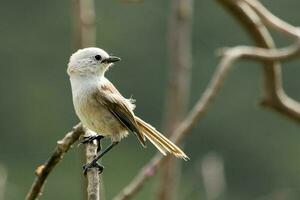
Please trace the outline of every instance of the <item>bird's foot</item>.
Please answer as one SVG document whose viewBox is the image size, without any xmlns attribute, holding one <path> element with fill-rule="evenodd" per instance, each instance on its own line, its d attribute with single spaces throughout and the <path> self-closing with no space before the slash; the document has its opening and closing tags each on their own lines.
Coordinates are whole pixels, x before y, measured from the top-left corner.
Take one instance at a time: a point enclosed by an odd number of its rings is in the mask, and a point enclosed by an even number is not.
<svg viewBox="0 0 300 200">
<path fill-rule="evenodd" d="M 99 141 L 98 142 L 97 145 L 98 143 L 97 151 L 98 153 L 101 149 L 101 139 L 102 139 L 105 137 L 101 135 L 93 135 L 91 136 L 84 136 L 82 141 L 79 143 L 84 144 L 91 143 L 95 140 Z"/>
<path fill-rule="evenodd" d="M 92 135 L 90 136 L 84 136 L 82 141 L 81 142 L 82 144 L 91 143 L 95 140 L 97 140 L 99 142 L 105 137 L 101 135 Z"/>
<path fill-rule="evenodd" d="M 92 163 L 88 163 L 84 165 L 83 166 L 83 172 L 86 177 L 88 171 L 93 168 L 97 168 L 99 170 L 99 174 L 101 174 L 103 172 L 104 168 L 103 166 L 99 164 L 95 161 L 90 162 Z"/>
</svg>

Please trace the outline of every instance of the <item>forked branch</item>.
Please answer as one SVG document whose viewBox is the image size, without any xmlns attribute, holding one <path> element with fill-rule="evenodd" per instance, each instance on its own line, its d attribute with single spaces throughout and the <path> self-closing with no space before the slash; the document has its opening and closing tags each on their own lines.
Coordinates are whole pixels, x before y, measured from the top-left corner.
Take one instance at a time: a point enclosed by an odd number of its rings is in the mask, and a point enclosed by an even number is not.
<svg viewBox="0 0 300 200">
<path fill-rule="evenodd" d="M 299 29 L 291 25 L 275 16 L 269 11 L 257 0 L 217 0 L 229 11 L 233 14 L 240 23 L 244 26 L 255 42 L 257 46 L 268 49 L 274 49 L 275 47 L 273 40 L 266 28 L 267 26 L 283 33 L 287 36 L 297 39 L 294 45 L 290 46 L 290 50 L 294 48 L 286 57 L 290 57 L 299 56 L 298 49 L 300 44 Z M 268 60 L 263 63 L 264 79 L 263 96 L 262 105 L 271 108 L 297 122 L 300 122 L 300 104 L 296 101 L 288 96 L 283 89 L 282 82 L 281 67 L 279 62 L 275 58 L 273 61 Z"/>
</svg>

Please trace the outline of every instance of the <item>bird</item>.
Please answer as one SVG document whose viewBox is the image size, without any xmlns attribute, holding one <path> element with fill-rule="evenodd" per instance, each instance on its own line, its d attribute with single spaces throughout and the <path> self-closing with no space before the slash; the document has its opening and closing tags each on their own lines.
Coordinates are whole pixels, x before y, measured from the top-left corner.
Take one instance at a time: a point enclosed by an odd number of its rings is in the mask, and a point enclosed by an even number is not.
<svg viewBox="0 0 300 200">
<path fill-rule="evenodd" d="M 89 47 L 78 50 L 72 54 L 69 60 L 67 71 L 70 80 L 72 93 L 73 104 L 77 115 L 84 127 L 98 134 L 97 135 L 88 137 L 84 142 L 89 142 L 95 139 L 101 139 L 106 137 L 111 139 L 111 144 L 92 161 L 83 166 L 85 175 L 89 169 L 96 167 L 102 172 L 103 166 L 97 163 L 98 160 L 115 146 L 131 132 L 135 134 L 143 147 L 146 147 L 146 138 L 164 155 L 170 154 L 188 161 L 188 156 L 177 146 L 151 125 L 134 114 L 135 102 L 132 98 L 125 98 L 105 76 L 105 74 L 113 64 L 121 60 L 120 58 L 109 54 L 102 49 L 95 47 Z"/>
</svg>

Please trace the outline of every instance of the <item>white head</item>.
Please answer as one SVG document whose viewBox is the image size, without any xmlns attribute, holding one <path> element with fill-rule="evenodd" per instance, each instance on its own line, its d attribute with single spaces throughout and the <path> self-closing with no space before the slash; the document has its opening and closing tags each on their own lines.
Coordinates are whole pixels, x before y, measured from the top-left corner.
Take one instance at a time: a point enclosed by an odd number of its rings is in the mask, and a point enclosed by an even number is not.
<svg viewBox="0 0 300 200">
<path fill-rule="evenodd" d="M 104 75 L 105 72 L 113 63 L 122 60 L 119 58 L 114 56 L 110 56 L 108 53 L 103 50 L 99 48 L 91 47 L 88 48 L 80 49 L 71 56 L 69 61 L 68 66 L 67 72 L 69 76 L 100 76 Z"/>
</svg>

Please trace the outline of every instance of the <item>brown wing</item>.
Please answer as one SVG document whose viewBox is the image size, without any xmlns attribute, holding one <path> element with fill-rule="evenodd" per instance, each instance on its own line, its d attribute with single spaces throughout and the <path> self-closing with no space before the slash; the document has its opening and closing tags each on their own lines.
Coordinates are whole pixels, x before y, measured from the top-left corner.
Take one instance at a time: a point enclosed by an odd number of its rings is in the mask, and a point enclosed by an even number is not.
<svg viewBox="0 0 300 200">
<path fill-rule="evenodd" d="M 97 101 L 106 107 L 121 124 L 129 130 L 136 134 L 136 135 L 143 146 L 145 146 L 145 138 L 143 134 L 141 133 L 139 129 L 133 113 L 131 109 L 132 109 L 129 103 L 130 103 L 129 100 L 125 99 L 112 84 L 107 80 L 104 85 L 101 85 L 99 89 L 95 94 L 95 97 Z"/>
</svg>

